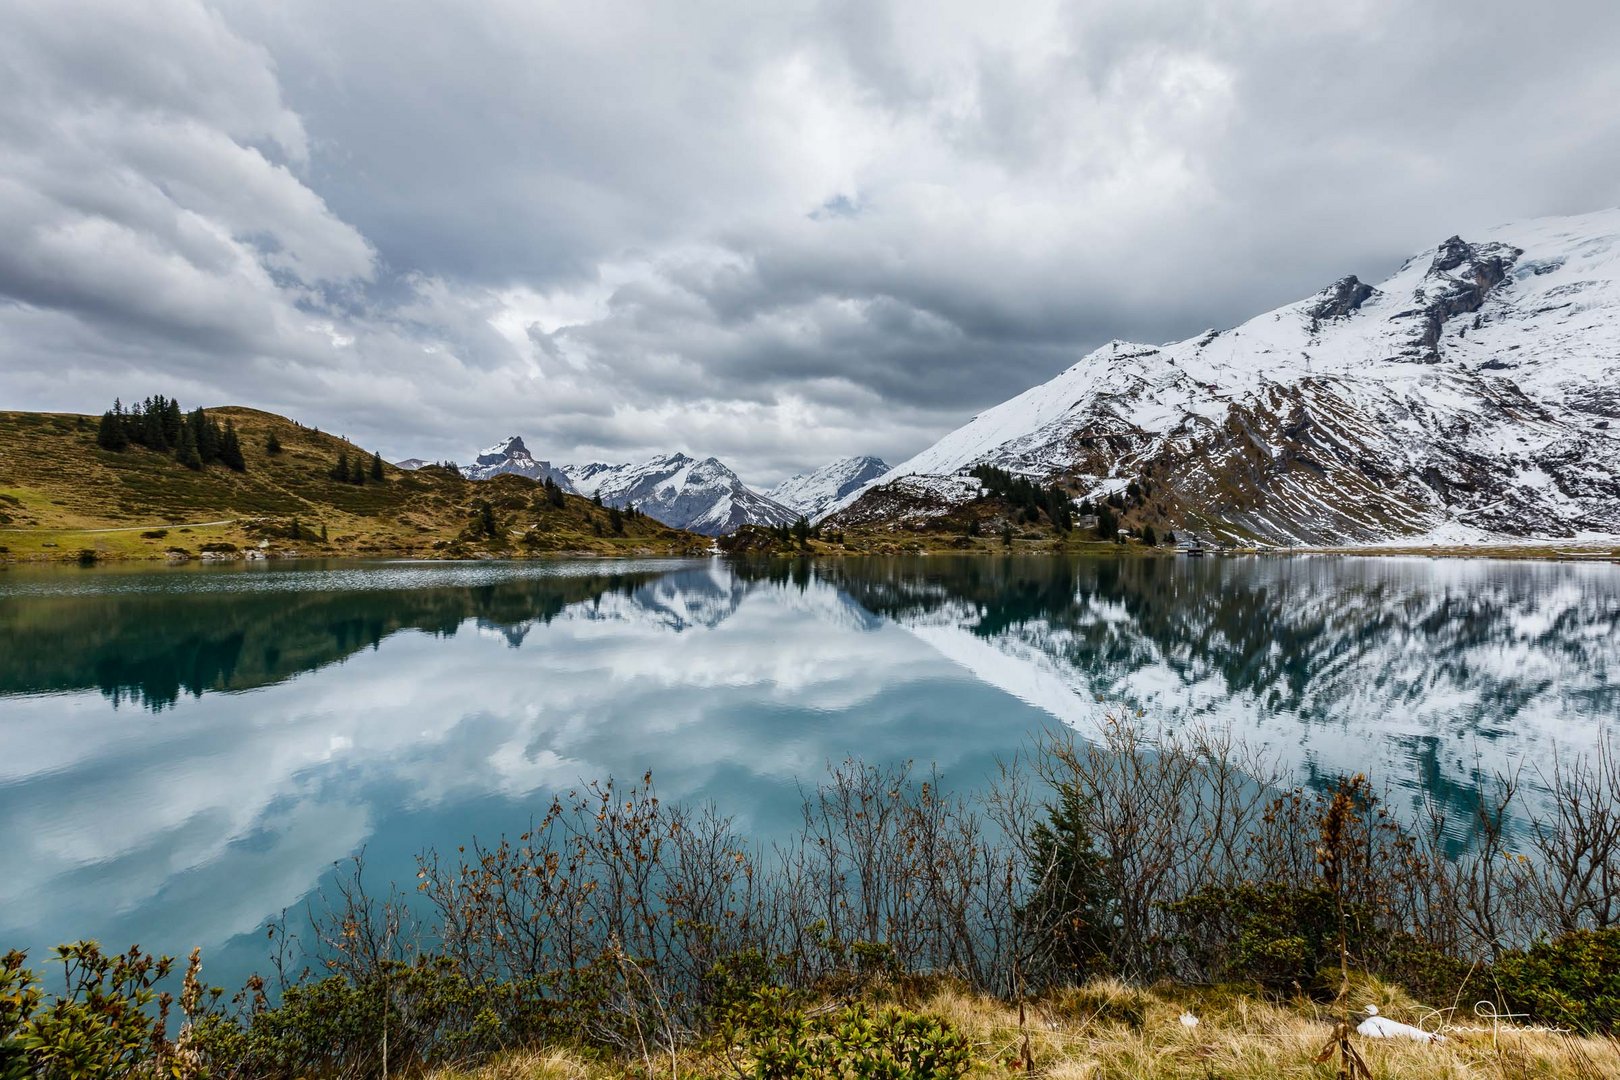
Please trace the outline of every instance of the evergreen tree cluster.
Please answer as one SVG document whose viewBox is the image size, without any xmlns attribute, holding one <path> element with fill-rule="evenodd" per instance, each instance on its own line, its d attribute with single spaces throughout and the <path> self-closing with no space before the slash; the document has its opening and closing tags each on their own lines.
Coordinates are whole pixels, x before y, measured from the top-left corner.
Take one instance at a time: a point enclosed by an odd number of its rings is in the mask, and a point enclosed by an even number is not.
<svg viewBox="0 0 1620 1080">
<path fill-rule="evenodd" d="M 802 514 L 792 525 L 782 524 L 766 527 L 777 541 L 785 546 L 796 546 L 801 550 L 809 550 L 808 542 L 809 538 L 822 539 L 821 526 L 812 526 Z"/>
<path fill-rule="evenodd" d="M 373 481 L 381 482 L 384 478 L 383 463 L 379 452 L 373 454 L 368 465 L 364 454 L 358 454 L 351 460 L 346 449 L 340 449 L 338 458 L 328 473 L 329 479 L 362 487 L 367 482 L 368 476 Z"/>
<path fill-rule="evenodd" d="M 1030 479 L 990 465 L 978 465 L 970 472 L 992 496 L 1001 498 L 1010 503 L 1026 522 L 1035 524 L 1043 513 L 1059 532 L 1068 532 L 1073 526 L 1072 499 L 1068 492 L 1058 485 L 1043 486 Z"/>
<path fill-rule="evenodd" d="M 562 488 L 548 475 L 542 482 L 542 490 L 536 500 L 536 509 L 543 503 L 554 508 L 562 508 L 565 503 Z"/>
<path fill-rule="evenodd" d="M 160 396 L 150 397 L 126 410 L 120 399 L 101 416 L 96 440 L 102 449 L 119 452 L 134 444 L 163 454 L 172 454 L 180 464 L 197 471 L 216 462 L 238 472 L 245 471 L 246 464 L 234 424 L 228 420 L 222 425 L 200 408 L 184 414 L 177 400 Z"/>
</svg>

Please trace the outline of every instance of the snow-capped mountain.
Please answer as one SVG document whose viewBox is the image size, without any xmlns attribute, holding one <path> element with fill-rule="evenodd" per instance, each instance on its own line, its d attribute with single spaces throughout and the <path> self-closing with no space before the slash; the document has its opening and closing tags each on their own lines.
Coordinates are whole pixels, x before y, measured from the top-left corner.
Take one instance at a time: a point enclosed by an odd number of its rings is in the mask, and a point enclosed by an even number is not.
<svg viewBox="0 0 1620 1080">
<path fill-rule="evenodd" d="M 791 524 L 799 514 L 745 486 L 735 473 L 713 457 L 698 460 L 681 453 L 658 456 L 641 464 L 609 465 L 598 463 L 563 467 L 574 491 L 586 496 L 600 496 L 602 504 L 622 508 L 629 505 L 670 526 L 712 536 L 728 534 L 745 524 Z"/>
<path fill-rule="evenodd" d="M 431 463 L 427 460 L 413 457 L 393 463 L 396 468 L 407 471 L 415 471 Z"/>
<path fill-rule="evenodd" d="M 889 471 L 890 466 L 877 457 L 857 456 L 840 459 L 811 472 L 793 476 L 766 492 L 767 497 L 813 520 L 830 506 L 875 478 Z"/>
<path fill-rule="evenodd" d="M 1163 346 L 1111 341 L 1053 379 L 987 411 L 833 506 L 840 516 L 864 495 L 903 476 L 950 476 L 978 462 L 1069 481 L 1080 494 L 1113 491 L 1136 479 L 1147 494 L 1143 513 L 1224 536 L 1276 541 L 1365 542 L 1416 536 L 1457 541 L 1620 532 L 1620 210 L 1501 226 L 1468 242 L 1456 236 L 1414 257 L 1375 287 L 1349 275 L 1310 297 L 1229 328 Z"/>
<path fill-rule="evenodd" d="M 503 474 L 517 474 L 537 480 L 551 479 L 566 491 L 573 491 L 570 480 L 563 470 L 553 466 L 547 461 L 535 459 L 525 445 L 521 437 L 514 435 L 482 451 L 471 465 L 463 467 L 462 472 L 469 479 L 482 480 Z"/>
</svg>

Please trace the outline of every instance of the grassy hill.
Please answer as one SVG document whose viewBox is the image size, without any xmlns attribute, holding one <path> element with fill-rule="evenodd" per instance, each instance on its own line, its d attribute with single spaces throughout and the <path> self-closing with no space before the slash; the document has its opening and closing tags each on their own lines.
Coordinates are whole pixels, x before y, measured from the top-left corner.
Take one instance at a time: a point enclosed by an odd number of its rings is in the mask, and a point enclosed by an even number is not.
<svg viewBox="0 0 1620 1080">
<path fill-rule="evenodd" d="M 236 426 L 247 468 L 237 473 L 217 463 L 192 471 L 167 454 L 135 446 L 109 452 L 96 444 L 97 418 L 72 414 L 0 412 L 0 559 L 157 558 L 262 550 L 271 555 L 405 555 L 435 557 L 515 556 L 572 552 L 606 555 L 671 554 L 708 551 L 710 541 L 640 516 L 622 516 L 616 530 L 609 511 L 577 496 L 564 496 L 562 507 L 549 504 L 539 483 L 514 475 L 476 483 L 437 467 L 411 472 L 384 464 L 382 478 L 357 485 L 330 478 L 339 454 L 370 459 L 371 451 L 280 416 L 245 407 L 208 409 L 208 415 Z M 272 433 L 281 449 L 267 451 Z"/>
</svg>

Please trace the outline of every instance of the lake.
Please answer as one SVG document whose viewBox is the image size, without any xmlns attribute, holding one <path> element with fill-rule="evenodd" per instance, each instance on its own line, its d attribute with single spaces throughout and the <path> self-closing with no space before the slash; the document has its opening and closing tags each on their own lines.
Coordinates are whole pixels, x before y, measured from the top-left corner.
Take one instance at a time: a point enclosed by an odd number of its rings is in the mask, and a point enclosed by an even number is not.
<svg viewBox="0 0 1620 1080">
<path fill-rule="evenodd" d="M 1276 756 L 1308 785 L 1365 770 L 1408 812 L 1435 798 L 1462 813 L 1492 770 L 1545 767 L 1556 748 L 1578 753 L 1620 728 L 1620 569 L 1612 565 L 1380 558 L 930 558 L 758 564 L 699 561 L 496 563 L 318 563 L 0 570 L 0 951 L 87 937 L 178 954 L 203 945 L 212 981 L 233 985 L 265 959 L 265 921 L 308 900 L 343 858 L 364 848 L 370 877 L 410 883 L 417 851 L 521 830 L 554 793 L 595 777 L 636 778 L 650 768 L 663 798 L 712 800 L 764 839 L 798 821 L 802 787 L 842 758 L 936 763 L 947 784 L 970 791 L 1037 733 L 1059 722 L 1085 732 L 1110 707 L 1140 709 L 1151 722 L 1218 724 Z"/>
</svg>

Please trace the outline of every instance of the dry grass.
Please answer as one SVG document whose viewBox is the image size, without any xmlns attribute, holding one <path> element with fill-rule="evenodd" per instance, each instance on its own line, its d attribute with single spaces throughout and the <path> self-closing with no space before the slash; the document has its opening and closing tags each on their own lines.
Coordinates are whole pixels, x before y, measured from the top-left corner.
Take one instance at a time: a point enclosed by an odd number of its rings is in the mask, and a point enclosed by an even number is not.
<svg viewBox="0 0 1620 1080">
<path fill-rule="evenodd" d="M 1313 1062 L 1332 1032 L 1331 1019 L 1323 1008 L 1306 1001 L 1272 1001 L 1230 990 L 1163 987 L 1145 990 L 1108 980 L 1053 995 L 1029 1007 L 1022 1026 L 1017 1008 L 964 991 L 945 989 L 908 1004 L 916 1010 L 946 1020 L 967 1036 L 973 1046 L 974 1079 L 1018 1075 L 1023 1038 L 1028 1037 L 1037 1076 L 1060 1080 L 1266 1080 L 1333 1077 L 1334 1067 Z M 1613 1040 L 1504 1029 L 1498 1033 L 1453 1033 L 1444 1044 L 1428 1045 L 1355 1037 L 1356 1045 L 1377 1078 L 1396 1080 L 1613 1080 L 1620 1077 L 1620 1044 Z M 641 1066 L 593 1064 L 563 1051 L 512 1053 L 477 1069 L 439 1072 L 434 1080 L 601 1080 L 643 1073 Z M 1439 1017 L 1388 985 L 1368 981 L 1356 987 L 1356 1008 L 1371 1002 L 1393 1018 L 1434 1028 Z M 678 1076 L 713 1076 L 725 1073 L 721 1062 L 690 1056 L 679 1063 Z M 672 1076 L 669 1060 L 654 1063 L 655 1079 Z M 1185 1011 L 1200 1018 L 1191 1030 L 1179 1021 Z"/>
</svg>

